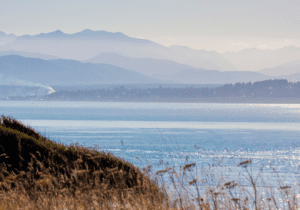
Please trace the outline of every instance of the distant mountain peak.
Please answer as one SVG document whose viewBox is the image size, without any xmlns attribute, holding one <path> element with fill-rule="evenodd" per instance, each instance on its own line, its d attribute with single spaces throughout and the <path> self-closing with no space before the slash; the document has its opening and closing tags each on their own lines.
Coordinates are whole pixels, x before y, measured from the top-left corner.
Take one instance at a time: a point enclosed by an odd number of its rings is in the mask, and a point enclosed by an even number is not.
<svg viewBox="0 0 300 210">
<path fill-rule="evenodd" d="M 81 31 L 81 33 L 86 32 L 84 33 L 91 32 L 95 32 L 93 30 L 89 29 L 83 29 L 85 30 Z"/>
<path fill-rule="evenodd" d="M 7 34 L 4 32 L 0 31 L 0 37 L 17 37 L 13 34 Z"/>
<path fill-rule="evenodd" d="M 114 38 L 120 38 L 124 37 L 128 38 L 129 37 L 120 32 L 110 32 L 103 30 L 99 31 L 95 31 L 88 29 L 86 29 L 82 31 L 77 33 L 72 34 L 73 36 L 80 37 L 86 37 L 84 36 L 93 37 L 97 37 Z"/>
<path fill-rule="evenodd" d="M 35 36 L 42 37 L 46 37 L 57 36 L 61 36 L 66 34 L 64 33 L 60 30 L 56 30 L 56 31 L 48 33 L 42 33 L 38 35 Z"/>
<path fill-rule="evenodd" d="M 64 34 L 61 30 L 56 30 L 56 31 L 48 33 L 49 34 L 55 35 L 59 35 Z"/>
</svg>

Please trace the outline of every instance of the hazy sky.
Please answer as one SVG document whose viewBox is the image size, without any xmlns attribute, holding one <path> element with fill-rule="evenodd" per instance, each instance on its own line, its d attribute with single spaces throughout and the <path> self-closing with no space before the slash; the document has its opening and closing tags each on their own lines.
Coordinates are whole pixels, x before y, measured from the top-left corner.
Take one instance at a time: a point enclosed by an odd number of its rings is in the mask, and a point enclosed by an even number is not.
<svg viewBox="0 0 300 210">
<path fill-rule="evenodd" d="M 23 0 L 0 0 L 0 31 L 20 35 L 54 31 L 59 29 L 66 33 L 74 33 L 84 29 L 103 30 L 114 32 L 121 32 L 129 36 L 149 39 L 166 46 L 175 45 L 185 45 L 197 49 L 215 50 L 219 52 L 230 51 L 236 51 L 246 48 L 259 47 L 263 49 L 276 49 L 283 46 L 292 45 L 300 46 L 300 0 L 179 0 L 108 0 Z"/>
</svg>

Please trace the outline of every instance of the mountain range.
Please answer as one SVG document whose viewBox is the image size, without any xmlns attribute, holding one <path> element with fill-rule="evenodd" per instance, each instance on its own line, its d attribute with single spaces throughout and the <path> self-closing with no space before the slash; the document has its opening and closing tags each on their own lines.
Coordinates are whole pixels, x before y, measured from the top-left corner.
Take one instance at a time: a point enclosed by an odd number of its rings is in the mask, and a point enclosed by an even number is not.
<svg viewBox="0 0 300 210">
<path fill-rule="evenodd" d="M 129 37 L 119 32 L 118 33 L 114 33 L 103 31 L 97 31 L 85 30 L 81 32 L 73 34 L 66 34 L 60 31 L 56 31 L 46 34 L 44 33 L 32 36 L 27 35 L 16 37 L 14 41 L 8 43 L 0 47 L 0 51 L 22 51 L 54 56 L 64 59 L 85 60 L 91 59 L 101 53 L 116 53 L 127 57 L 136 58 L 148 58 L 170 60 L 178 63 L 190 65 L 196 68 L 226 70 L 238 70 L 219 54 L 215 52 L 205 51 L 198 51 L 190 49 L 186 49 L 181 52 L 180 47 L 177 46 L 168 48 L 148 40 Z"/>
<path fill-rule="evenodd" d="M 300 48 L 290 46 L 275 50 L 246 49 L 239 52 L 228 52 L 221 54 L 214 51 L 196 50 L 182 46 L 174 46 L 166 47 L 151 41 L 144 39 L 133 38 L 119 32 L 115 33 L 104 31 L 85 30 L 74 34 L 66 34 L 59 30 L 49 33 L 43 33 L 36 35 L 17 36 L 0 32 L 0 74 L 2 83 L 7 84 L 14 80 L 15 85 L 30 83 L 39 83 L 45 85 L 88 85 L 111 84 L 134 84 L 167 83 L 196 84 L 220 84 L 242 82 L 252 82 L 274 78 L 283 79 L 300 80 L 300 63 Z"/>
<path fill-rule="evenodd" d="M 239 52 L 226 52 L 221 54 L 214 51 L 196 50 L 183 46 L 174 46 L 166 47 L 149 40 L 130 37 L 120 32 L 115 33 L 104 31 L 93 31 L 88 29 L 77 33 L 71 34 L 67 34 L 58 30 L 53 32 L 34 35 L 30 35 L 16 36 L 12 34 L 6 34 L 0 31 L 0 51 L 16 51 L 36 53 L 63 59 L 69 59 L 83 61 L 89 60 L 103 53 L 115 53 L 130 58 L 144 58 L 173 61 L 180 64 L 184 64 L 196 68 L 209 70 L 232 71 L 258 71 L 267 68 L 273 68 L 291 62 L 295 61 L 300 59 L 300 48 L 293 46 L 284 47 L 276 50 L 246 49 Z"/>
</svg>

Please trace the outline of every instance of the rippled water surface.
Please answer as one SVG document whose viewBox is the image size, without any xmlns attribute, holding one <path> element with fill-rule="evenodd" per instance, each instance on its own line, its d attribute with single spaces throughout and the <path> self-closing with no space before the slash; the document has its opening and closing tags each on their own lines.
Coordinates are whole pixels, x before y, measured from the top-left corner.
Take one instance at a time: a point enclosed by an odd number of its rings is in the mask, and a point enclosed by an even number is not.
<svg viewBox="0 0 300 210">
<path fill-rule="evenodd" d="M 222 161 L 222 165 L 235 168 L 240 161 L 251 158 L 253 167 L 257 171 L 262 165 L 267 172 L 272 169 L 271 165 L 275 167 L 279 174 L 288 175 L 290 181 L 297 181 L 299 177 L 300 143 L 300 105 L 294 104 L 277 105 L 255 104 L 219 104 L 197 103 L 109 103 L 87 102 L 2 102 L 0 104 L 0 114 L 9 115 L 33 127 L 40 132 L 50 138 L 67 144 L 78 142 L 87 146 L 99 145 L 101 149 L 109 151 L 131 162 L 139 167 L 143 167 L 148 163 L 152 164 L 157 163 L 162 159 L 166 162 L 179 165 L 188 154 L 190 162 L 196 162 L 198 166 L 207 166 Z"/>
</svg>

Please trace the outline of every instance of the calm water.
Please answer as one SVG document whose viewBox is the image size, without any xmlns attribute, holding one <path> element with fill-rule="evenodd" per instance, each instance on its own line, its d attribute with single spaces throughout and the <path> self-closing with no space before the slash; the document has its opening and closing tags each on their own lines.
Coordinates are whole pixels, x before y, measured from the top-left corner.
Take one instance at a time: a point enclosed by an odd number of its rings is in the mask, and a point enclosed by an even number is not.
<svg viewBox="0 0 300 210">
<path fill-rule="evenodd" d="M 101 149 L 109 151 L 140 167 L 150 164 L 157 164 L 161 159 L 177 166 L 183 162 L 184 156 L 189 155 L 189 162 L 196 162 L 198 166 L 209 166 L 222 159 L 222 166 L 235 168 L 240 161 L 251 158 L 255 172 L 263 164 L 266 171 L 271 170 L 269 164 L 273 164 L 280 174 L 289 178 L 283 182 L 297 182 L 299 177 L 300 143 L 300 105 L 232 104 L 180 103 L 116 103 L 84 102 L 6 102 L 0 101 L 0 114 L 9 115 L 33 127 L 38 131 L 50 138 L 68 144 L 77 142 L 88 146 L 99 145 Z"/>
</svg>

